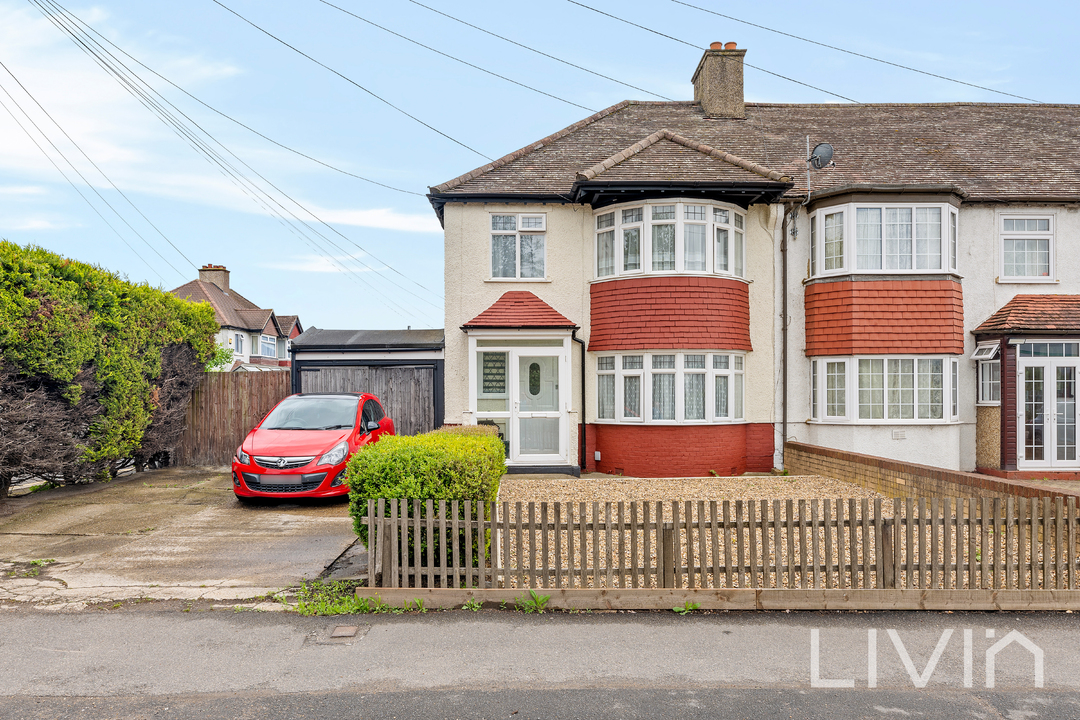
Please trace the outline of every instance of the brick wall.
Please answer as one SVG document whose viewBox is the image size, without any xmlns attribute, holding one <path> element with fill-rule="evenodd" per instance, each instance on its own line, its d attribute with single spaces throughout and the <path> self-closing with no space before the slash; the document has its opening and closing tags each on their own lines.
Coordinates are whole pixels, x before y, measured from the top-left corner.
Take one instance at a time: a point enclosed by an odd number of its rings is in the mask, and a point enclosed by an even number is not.
<svg viewBox="0 0 1080 720">
<path fill-rule="evenodd" d="M 1053 491 L 1016 481 L 1007 481 L 981 474 L 954 471 L 806 444 L 790 442 L 785 444 L 785 468 L 793 475 L 817 475 L 846 481 L 881 493 L 889 497 L 1016 497 L 1067 496 L 1080 494 L 1080 487 L 1076 492 Z"/>
<path fill-rule="evenodd" d="M 811 356 L 828 355 L 938 353 L 963 354 L 964 346 L 962 289 L 958 280 L 939 280 L 823 281 L 810 284 L 805 289 L 806 355 Z"/>
<path fill-rule="evenodd" d="M 679 276 L 616 279 L 591 285 L 591 322 L 589 352 L 655 349 L 703 349 L 752 350 L 749 332 L 749 296 L 747 283 L 728 279 Z"/>
<path fill-rule="evenodd" d="M 663 426 L 600 424 L 590 424 L 585 431 L 590 439 L 589 462 L 595 466 L 586 469 L 600 472 L 642 477 L 708 476 L 714 472 L 720 476 L 737 475 L 747 472 L 769 472 L 773 466 L 773 426 L 767 423 L 756 424 Z M 601 451 L 601 461 L 593 461 L 593 450 Z"/>
</svg>

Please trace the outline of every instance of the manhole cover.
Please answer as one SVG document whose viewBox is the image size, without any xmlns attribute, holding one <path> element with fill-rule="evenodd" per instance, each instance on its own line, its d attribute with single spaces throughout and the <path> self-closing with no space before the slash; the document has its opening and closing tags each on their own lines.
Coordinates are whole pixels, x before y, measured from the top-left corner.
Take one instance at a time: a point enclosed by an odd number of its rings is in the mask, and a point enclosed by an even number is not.
<svg viewBox="0 0 1080 720">
<path fill-rule="evenodd" d="M 355 637 L 358 631 L 358 626 L 336 626 L 333 630 L 330 635 L 331 638 L 350 638 Z"/>
</svg>

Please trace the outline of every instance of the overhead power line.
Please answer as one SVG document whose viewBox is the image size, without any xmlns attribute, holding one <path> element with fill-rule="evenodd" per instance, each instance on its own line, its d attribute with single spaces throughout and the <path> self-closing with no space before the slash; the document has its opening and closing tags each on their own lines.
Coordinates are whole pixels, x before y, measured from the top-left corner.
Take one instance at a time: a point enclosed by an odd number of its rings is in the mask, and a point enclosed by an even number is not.
<svg viewBox="0 0 1080 720">
<path fill-rule="evenodd" d="M 411 3 L 471 28 L 534 53 L 601 78 L 608 80 L 632 89 L 652 95 L 661 99 L 671 101 L 672 99 L 665 96 L 628 83 L 565 60 L 485 29 L 439 10 L 414 0 L 409 0 Z"/>
<path fill-rule="evenodd" d="M 340 246 L 299 218 L 272 195 L 264 190 L 210 146 L 192 129 L 164 106 L 170 106 L 201 133 L 292 203 L 329 229 L 364 252 L 361 248 L 272 183 L 248 165 L 208 132 L 157 92 L 88 35 L 79 31 L 63 8 L 51 0 L 34 0 L 50 20 L 66 33 L 86 52 L 141 102 L 243 192 L 307 244 L 356 282 L 368 286 L 387 307 L 404 317 L 408 311 L 377 290 L 364 276 L 349 268 L 320 245 L 316 237 L 369 270 L 376 271 L 376 276 L 424 302 L 428 301 L 398 285 L 346 251 Z M 43 2 L 60 9 L 51 13 L 40 7 Z M 164 104 L 158 101 L 155 97 L 160 97 Z"/>
<path fill-rule="evenodd" d="M 741 19 L 679 0 L 672 0 L 672 2 L 736 22 L 815 45 L 851 55 L 924 75 L 990 92 L 1039 104 L 1043 104 L 1041 101 L 945 76 L 871 56 L 793 34 Z"/>
<path fill-rule="evenodd" d="M 211 0 L 216 4 L 257 30 L 274 40 L 334 74 L 374 98 L 439 135 L 464 148 L 492 162 L 492 158 L 447 134 L 390 102 L 342 73 L 325 64 L 271 33 L 222 3 L 218 0 Z"/>
<path fill-rule="evenodd" d="M 579 104 L 494 72 L 424 44 L 387 28 L 339 6 L 325 0 L 318 1 L 354 18 L 420 47 L 459 63 L 526 89 L 581 109 L 596 113 L 596 110 Z"/>
<path fill-rule="evenodd" d="M 688 46 L 701 51 L 700 45 L 662 33 L 653 29 L 611 14 L 573 0 L 566 0 L 570 3 L 604 16 Z M 744 60 L 743 65 L 784 80 L 857 104 L 863 104 L 853 99 L 781 74 L 748 63 Z"/>
<path fill-rule="evenodd" d="M 105 217 L 53 159 L 32 134 L 22 123 L 8 105 L 0 99 L 0 104 L 58 172 L 72 187 L 87 204 L 130 250 L 137 257 L 164 283 L 164 279 L 161 275 L 123 236 Z M 0 86 L 4 93 L 32 124 L 32 121 L 22 107 L 18 104 L 6 89 Z M 74 166 L 63 154 L 47 137 L 43 135 L 61 157 L 78 173 Z M 116 212 L 110 205 L 110 209 Z"/>
</svg>

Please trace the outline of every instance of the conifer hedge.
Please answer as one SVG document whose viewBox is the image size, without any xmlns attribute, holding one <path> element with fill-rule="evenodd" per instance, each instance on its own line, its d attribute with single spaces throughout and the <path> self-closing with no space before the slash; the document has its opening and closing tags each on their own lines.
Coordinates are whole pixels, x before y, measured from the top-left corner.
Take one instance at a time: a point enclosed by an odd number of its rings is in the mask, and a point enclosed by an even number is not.
<svg viewBox="0 0 1080 720">
<path fill-rule="evenodd" d="M 108 472 L 120 459 L 137 457 L 156 420 L 175 419 L 178 403 L 186 407 L 191 387 L 215 352 L 214 336 L 219 329 L 210 305 L 190 303 L 146 284 L 134 284 L 105 269 L 69 259 L 35 246 L 22 247 L 0 240 L 0 498 L 14 477 L 26 474 L 64 483 Z M 157 437 L 158 446 L 169 438 Z"/>
</svg>

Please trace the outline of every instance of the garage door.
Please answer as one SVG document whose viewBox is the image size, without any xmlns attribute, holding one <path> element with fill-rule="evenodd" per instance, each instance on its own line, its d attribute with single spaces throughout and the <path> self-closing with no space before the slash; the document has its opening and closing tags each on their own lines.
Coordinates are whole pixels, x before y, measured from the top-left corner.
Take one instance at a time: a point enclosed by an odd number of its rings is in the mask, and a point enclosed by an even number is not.
<svg viewBox="0 0 1080 720">
<path fill-rule="evenodd" d="M 301 392 L 370 392 L 381 400 L 388 415 L 394 420 L 397 433 L 401 435 L 411 435 L 434 430 L 434 369 L 429 366 L 348 366 L 314 367 L 304 365 L 300 371 Z"/>
</svg>

